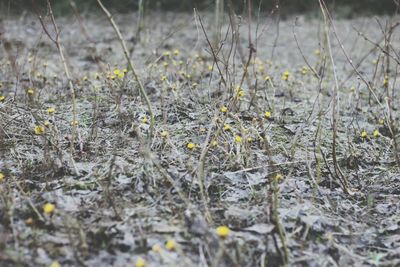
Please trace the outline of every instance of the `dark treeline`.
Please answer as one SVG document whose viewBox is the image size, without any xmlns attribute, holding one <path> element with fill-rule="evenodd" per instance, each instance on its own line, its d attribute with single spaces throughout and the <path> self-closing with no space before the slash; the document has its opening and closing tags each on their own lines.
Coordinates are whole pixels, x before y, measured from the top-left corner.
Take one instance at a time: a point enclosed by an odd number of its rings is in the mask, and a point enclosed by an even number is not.
<svg viewBox="0 0 400 267">
<path fill-rule="evenodd" d="M 398 11 L 396 3 L 400 0 L 325 0 L 332 10 L 336 10 L 343 13 L 347 17 L 351 17 L 357 14 L 392 14 Z M 315 11 L 318 7 L 318 0 L 252 0 L 252 4 L 256 8 L 260 6 L 263 12 L 270 12 L 278 2 L 281 14 L 288 14 L 310 12 Z M 212 10 L 216 0 L 142 0 L 144 7 L 148 10 L 190 11 L 195 8 L 206 10 Z M 46 0 L 0 0 L 0 13 L 10 12 L 17 13 L 32 9 L 32 2 L 38 8 L 45 6 Z M 138 10 L 139 0 L 101 0 L 105 5 L 111 9 L 121 12 L 126 12 Z M 70 0 L 50 0 L 56 12 L 66 14 L 70 12 Z M 95 11 L 96 0 L 72 0 L 81 10 L 90 11 Z M 247 5 L 248 0 L 231 0 L 236 10 L 239 12 Z M 225 0 L 225 3 L 229 2 Z"/>
</svg>

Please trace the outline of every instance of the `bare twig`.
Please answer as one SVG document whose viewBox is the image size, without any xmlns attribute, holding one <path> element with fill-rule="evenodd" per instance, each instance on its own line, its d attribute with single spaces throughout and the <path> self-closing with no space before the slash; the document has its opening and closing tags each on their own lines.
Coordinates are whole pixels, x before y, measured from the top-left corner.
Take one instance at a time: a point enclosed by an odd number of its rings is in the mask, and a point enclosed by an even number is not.
<svg viewBox="0 0 400 267">
<path fill-rule="evenodd" d="M 150 123 L 148 139 L 149 143 L 151 143 L 151 138 L 152 140 L 155 125 L 155 121 L 151 103 L 145 90 L 142 82 L 130 57 L 128 49 L 120 31 L 111 14 L 108 10 L 103 4 L 101 0 L 97 0 L 98 5 L 100 6 L 102 10 L 105 14 L 116 34 L 122 47 L 125 57 L 128 62 L 129 67 L 132 72 L 135 79 L 139 87 L 139 92 L 147 107 L 150 118 Z"/>
</svg>

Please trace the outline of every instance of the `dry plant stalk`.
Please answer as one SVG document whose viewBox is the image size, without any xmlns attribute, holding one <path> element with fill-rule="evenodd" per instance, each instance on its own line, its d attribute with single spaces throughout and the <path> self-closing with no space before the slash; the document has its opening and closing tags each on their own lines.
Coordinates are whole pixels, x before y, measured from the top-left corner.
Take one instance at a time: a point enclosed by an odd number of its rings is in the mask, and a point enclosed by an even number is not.
<svg viewBox="0 0 400 267">
<path fill-rule="evenodd" d="M 150 143 L 153 136 L 155 120 L 154 122 L 154 112 L 153 114 L 151 103 L 145 90 L 142 82 L 130 57 L 130 55 L 125 42 L 120 31 L 111 14 L 108 10 L 103 4 L 101 0 L 97 0 L 98 5 L 100 6 L 102 10 L 106 15 L 115 32 L 116 33 L 123 50 L 124 54 L 125 57 L 128 63 L 129 67 L 132 72 L 135 79 L 135 80 L 139 86 L 139 91 L 147 107 L 150 118 L 150 123 L 148 139 L 149 143 Z"/>
<path fill-rule="evenodd" d="M 71 124 L 72 128 L 72 136 L 70 141 L 71 155 L 71 159 L 74 170 L 77 175 L 79 175 L 79 171 L 76 166 L 73 158 L 72 154 L 74 150 L 75 139 L 78 134 L 77 125 L 77 111 L 76 96 L 75 91 L 70 72 L 65 56 L 63 49 L 62 41 L 60 35 L 60 31 L 55 20 L 55 19 L 50 1 L 51 0 L 47 0 L 47 5 L 52 25 L 54 29 L 55 33 L 55 38 L 52 37 L 47 28 L 43 20 L 42 15 L 41 17 L 38 13 L 38 17 L 44 31 L 50 40 L 56 45 L 63 67 L 65 74 L 67 78 L 71 96 L 72 102 L 72 120 Z"/>
<path fill-rule="evenodd" d="M 332 155 L 335 178 L 339 181 L 341 186 L 343 190 L 347 195 L 352 193 L 348 186 L 348 181 L 346 177 L 343 173 L 339 165 L 337 158 L 337 147 L 338 117 L 337 119 L 338 114 L 338 110 L 337 106 L 338 96 L 339 85 L 336 70 L 336 66 L 333 57 L 332 48 L 330 38 L 329 26 L 330 20 L 328 19 L 327 10 L 325 4 L 323 0 L 319 0 L 320 6 L 321 11 L 324 19 L 325 27 L 325 40 L 328 53 L 331 63 L 333 72 L 334 80 L 334 84 L 332 92 L 332 126 L 333 130 L 332 141 Z"/>
<path fill-rule="evenodd" d="M 319 0 L 320 6 L 324 16 L 326 23 L 330 23 L 333 29 L 333 33 L 336 39 L 340 46 L 340 48 L 345 56 L 348 63 L 350 64 L 354 71 L 368 89 L 370 93 L 378 104 L 383 110 L 387 109 L 384 113 L 385 119 L 388 125 L 389 130 L 392 136 L 392 139 L 394 143 L 394 149 L 395 159 L 398 166 L 400 166 L 400 158 L 399 145 L 395 137 L 394 132 L 394 122 L 393 118 L 391 114 L 391 101 L 389 97 L 385 98 L 385 103 L 381 102 L 370 82 L 367 81 L 364 76 L 360 73 L 350 57 L 344 48 L 344 46 L 339 37 L 336 30 L 333 20 L 331 16 L 324 0 Z M 399 65 L 400 64 L 400 60 L 392 55 L 387 47 L 383 48 L 378 44 L 374 44 L 387 58 L 388 62 L 390 57 L 392 59 Z M 388 32 L 390 36 L 394 30 L 399 24 L 398 22 L 391 25 Z M 383 39 L 386 43 L 388 38 L 388 37 L 385 33 Z M 365 35 L 361 34 L 364 39 L 368 41 Z M 389 66 L 387 63 L 387 69 Z M 337 85 L 338 89 L 339 87 L 338 83 Z"/>
</svg>

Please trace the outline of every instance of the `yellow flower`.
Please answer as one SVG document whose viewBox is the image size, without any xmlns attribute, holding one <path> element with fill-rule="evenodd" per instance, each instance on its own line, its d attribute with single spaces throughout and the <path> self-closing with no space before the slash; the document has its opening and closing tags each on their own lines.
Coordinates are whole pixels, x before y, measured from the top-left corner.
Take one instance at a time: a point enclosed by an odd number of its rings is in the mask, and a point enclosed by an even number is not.
<svg viewBox="0 0 400 267">
<path fill-rule="evenodd" d="M 169 62 L 163 62 L 163 67 L 167 68 L 169 64 L 167 63 Z"/>
<path fill-rule="evenodd" d="M 226 131 L 230 131 L 231 130 L 231 126 L 228 124 L 224 124 L 223 128 L 225 132 Z"/>
<path fill-rule="evenodd" d="M 74 120 L 76 121 L 71 121 L 70 125 L 71 123 L 71 126 L 78 126 L 79 122 L 78 120 Z"/>
<path fill-rule="evenodd" d="M 368 135 L 366 131 L 364 130 L 363 130 L 360 135 L 362 138 L 367 138 Z"/>
<path fill-rule="evenodd" d="M 161 251 L 161 246 L 158 244 L 154 244 L 152 247 L 152 251 L 158 253 Z"/>
<path fill-rule="evenodd" d="M 144 259 L 140 257 L 138 257 L 135 264 L 136 267 L 145 267 L 146 263 Z"/>
<path fill-rule="evenodd" d="M 50 203 L 47 203 L 43 205 L 43 209 L 46 214 L 50 214 L 54 212 L 55 208 L 55 205 Z"/>
<path fill-rule="evenodd" d="M 0 182 L 4 181 L 5 177 L 5 176 L 1 171 L 0 173 Z"/>
<path fill-rule="evenodd" d="M 211 71 L 213 71 L 213 66 L 211 64 L 209 67 L 208 65 L 208 70 Z"/>
<path fill-rule="evenodd" d="M 43 67 L 46 68 L 48 67 L 48 63 L 46 61 L 44 64 L 43 62 Z"/>
<path fill-rule="evenodd" d="M 265 114 L 266 119 L 270 119 L 272 114 L 271 113 L 270 111 L 266 111 Z"/>
<path fill-rule="evenodd" d="M 34 127 L 34 133 L 37 135 L 42 135 L 44 133 L 45 129 L 43 126 L 37 125 Z"/>
<path fill-rule="evenodd" d="M 96 73 L 93 74 L 93 75 L 96 80 L 100 79 L 100 74 L 96 72 Z"/>
<path fill-rule="evenodd" d="M 5 96 L 4 95 L 0 95 L 0 102 L 3 102 L 5 100 Z"/>
<path fill-rule="evenodd" d="M 252 141 L 253 143 L 253 138 L 252 137 L 248 137 L 247 140 L 247 142 L 251 143 Z"/>
<path fill-rule="evenodd" d="M 245 94 L 244 90 L 239 86 L 237 86 L 236 89 L 237 95 L 239 98 L 244 96 Z"/>
<path fill-rule="evenodd" d="M 381 134 L 380 133 L 378 129 L 375 129 L 373 133 L 373 136 L 376 138 L 380 137 Z"/>
<path fill-rule="evenodd" d="M 47 120 L 44 121 L 44 126 L 48 127 L 50 124 L 51 123 Z"/>
<path fill-rule="evenodd" d="M 145 116 L 142 118 L 142 122 L 145 124 L 149 123 L 148 122 L 148 120 L 147 116 Z"/>
<path fill-rule="evenodd" d="M 168 137 L 169 133 L 170 132 L 163 130 L 165 131 L 162 131 L 160 135 L 162 135 L 160 136 L 164 138 Z"/>
<path fill-rule="evenodd" d="M 238 135 L 236 135 L 235 138 L 235 142 L 237 143 L 241 143 L 242 141 L 242 137 Z"/>
<path fill-rule="evenodd" d="M 214 147 L 218 145 L 218 142 L 215 140 L 214 139 L 211 143 L 212 144 L 210 145 Z"/>
<path fill-rule="evenodd" d="M 166 75 L 162 75 L 160 79 L 162 81 L 166 81 L 167 80 L 167 76 Z"/>
<path fill-rule="evenodd" d="M 124 77 L 124 72 L 122 72 L 118 69 L 116 69 L 115 68 L 114 73 L 119 79 L 123 79 Z"/>
<path fill-rule="evenodd" d="M 269 77 L 268 75 L 264 77 L 265 82 L 266 81 L 270 81 L 271 80 L 270 75 Z"/>
<path fill-rule="evenodd" d="M 384 87 L 388 87 L 389 85 L 389 77 L 386 75 L 384 78 L 383 85 Z"/>
<path fill-rule="evenodd" d="M 301 70 L 301 72 L 304 76 L 305 75 L 309 72 L 309 68 L 307 66 L 303 66 Z"/>
<path fill-rule="evenodd" d="M 176 244 L 174 240 L 170 239 L 166 242 L 166 243 L 165 247 L 169 250 L 171 251 L 176 249 Z"/>
<path fill-rule="evenodd" d="M 231 230 L 226 226 L 220 226 L 216 228 L 216 232 L 219 237 L 223 239 L 224 239 L 229 236 Z"/>
<path fill-rule="evenodd" d="M 171 55 L 170 51 L 165 51 L 164 53 L 163 51 L 163 56 L 169 57 Z"/>
<path fill-rule="evenodd" d="M 384 125 L 385 122 L 384 119 L 379 119 L 378 123 L 381 125 Z"/>
<path fill-rule="evenodd" d="M 128 69 L 124 68 L 123 71 L 124 74 L 128 73 Z"/>
<path fill-rule="evenodd" d="M 180 53 L 179 49 L 175 49 L 173 52 L 175 56 L 179 55 Z"/>
<path fill-rule="evenodd" d="M 318 49 L 317 48 L 314 52 L 315 55 L 318 56 L 321 54 L 320 50 Z"/>
<path fill-rule="evenodd" d="M 51 107 L 47 109 L 47 111 L 49 114 L 53 114 L 55 112 L 55 108 Z"/>
<path fill-rule="evenodd" d="M 275 175 L 275 180 L 278 182 L 280 182 L 285 178 L 279 173 Z"/>
<path fill-rule="evenodd" d="M 225 106 L 222 106 L 220 109 L 220 110 L 222 113 L 226 113 L 228 110 L 229 109 Z"/>
<path fill-rule="evenodd" d="M 187 148 L 191 150 L 193 150 L 196 146 L 194 143 L 190 142 L 187 144 Z"/>
<path fill-rule="evenodd" d="M 49 267 L 61 267 L 60 263 L 57 261 L 53 261 L 50 265 Z"/>
<path fill-rule="evenodd" d="M 285 71 L 282 76 L 282 78 L 284 81 L 288 81 L 289 79 L 290 74 L 289 71 Z"/>
<path fill-rule="evenodd" d="M 28 88 L 27 91 L 26 91 L 28 95 L 33 95 L 34 94 L 34 90 L 32 88 Z"/>
<path fill-rule="evenodd" d="M 88 81 L 88 76 L 85 75 L 82 79 L 84 81 Z"/>
</svg>

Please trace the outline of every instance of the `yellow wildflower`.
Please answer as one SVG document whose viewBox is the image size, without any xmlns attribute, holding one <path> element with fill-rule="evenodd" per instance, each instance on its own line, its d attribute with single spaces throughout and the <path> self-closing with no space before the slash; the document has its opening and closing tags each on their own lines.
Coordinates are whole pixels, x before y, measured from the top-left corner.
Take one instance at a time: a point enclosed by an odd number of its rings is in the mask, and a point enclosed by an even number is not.
<svg viewBox="0 0 400 267">
<path fill-rule="evenodd" d="M 211 65 L 209 65 L 208 68 L 209 71 L 213 71 L 213 66 Z"/>
<path fill-rule="evenodd" d="M 171 251 L 176 249 L 176 244 L 174 240 L 170 239 L 166 242 L 166 243 L 165 247 L 169 250 Z"/>
<path fill-rule="evenodd" d="M 146 263 L 144 259 L 140 257 L 138 257 L 135 264 L 136 267 L 145 267 Z"/>
<path fill-rule="evenodd" d="M 318 56 L 321 54 L 320 50 L 318 49 L 317 48 L 314 52 L 315 55 Z"/>
<path fill-rule="evenodd" d="M 175 49 L 173 52 L 175 56 L 178 56 L 180 53 L 179 49 Z"/>
<path fill-rule="evenodd" d="M 1 171 L 0 173 L 0 182 L 4 181 L 5 177 L 5 176 Z"/>
<path fill-rule="evenodd" d="M 124 72 L 122 72 L 118 69 L 116 69 L 115 68 L 114 73 L 118 78 L 119 79 L 123 79 L 124 77 Z"/>
<path fill-rule="evenodd" d="M 162 131 L 160 135 L 162 135 L 160 136 L 164 138 L 168 137 L 169 133 L 170 132 L 163 130 L 165 131 Z"/>
<path fill-rule="evenodd" d="M 378 129 L 375 129 L 373 133 L 373 136 L 376 138 L 380 137 L 381 134 L 380 133 Z"/>
<path fill-rule="evenodd" d="M 226 113 L 228 110 L 229 109 L 225 106 L 222 106 L 220 109 L 220 110 L 222 113 Z"/>
<path fill-rule="evenodd" d="M 226 131 L 230 131 L 231 130 L 231 126 L 228 124 L 224 124 L 223 128 L 225 132 Z"/>
<path fill-rule="evenodd" d="M 270 119 L 272 114 L 271 113 L 270 111 L 266 111 L 264 115 L 265 115 L 266 119 Z"/>
<path fill-rule="evenodd" d="M 158 244 L 154 244 L 152 247 L 152 251 L 158 253 L 161 251 L 161 246 Z"/>
<path fill-rule="evenodd" d="M 3 102 L 5 100 L 5 96 L 4 95 L 0 95 L 0 102 Z"/>
<path fill-rule="evenodd" d="M 389 77 L 386 75 L 384 78 L 383 82 L 383 86 L 386 87 L 390 86 L 389 85 Z"/>
<path fill-rule="evenodd" d="M 27 91 L 26 91 L 28 95 L 33 95 L 34 94 L 34 90 L 32 88 L 28 88 Z"/>
<path fill-rule="evenodd" d="M 46 214 L 50 214 L 54 212 L 55 208 L 55 205 L 51 203 L 47 203 L 43 205 L 43 209 Z"/>
<path fill-rule="evenodd" d="M 275 176 L 275 180 L 278 182 L 284 181 L 282 180 L 284 179 L 283 175 L 282 175 L 279 173 L 278 172 Z"/>
<path fill-rule="evenodd" d="M 187 144 L 187 148 L 191 150 L 193 150 L 196 146 L 194 143 L 190 142 Z"/>
<path fill-rule="evenodd" d="M 49 114 L 53 114 L 55 112 L 55 108 L 51 107 L 47 109 L 47 111 Z"/>
<path fill-rule="evenodd" d="M 148 122 L 148 120 L 147 116 L 145 116 L 142 118 L 142 122 L 145 124 L 149 123 Z"/>
<path fill-rule="evenodd" d="M 70 125 L 71 123 L 71 126 L 78 126 L 79 122 L 78 120 L 74 120 L 76 121 L 71 121 Z"/>
<path fill-rule="evenodd" d="M 238 135 L 236 135 L 235 138 L 235 142 L 237 143 L 241 143 L 242 141 L 242 137 Z"/>
<path fill-rule="evenodd" d="M 216 228 L 216 232 L 219 237 L 223 239 L 224 239 L 229 236 L 231 229 L 230 231 L 229 227 L 225 226 L 220 226 Z"/>
<path fill-rule="evenodd" d="M 211 143 L 212 148 L 213 147 L 216 147 L 218 144 L 219 143 L 215 140 L 214 139 Z"/>
<path fill-rule="evenodd" d="M 42 135 L 44 133 L 45 129 L 44 127 L 39 125 L 35 125 L 34 129 L 34 133 L 37 135 Z"/>
<path fill-rule="evenodd" d="M 285 71 L 282 76 L 282 78 L 284 81 L 288 81 L 289 79 L 290 74 L 289 71 Z"/>
<path fill-rule="evenodd" d="M 265 82 L 266 81 L 270 81 L 271 80 L 270 75 L 269 77 L 268 75 L 264 77 Z"/>
<path fill-rule="evenodd" d="M 85 75 L 82 79 L 84 81 L 88 81 L 88 76 Z"/>
<path fill-rule="evenodd" d="M 244 96 L 245 94 L 244 90 L 238 86 L 237 89 L 237 95 L 239 98 Z"/>
<path fill-rule="evenodd" d="M 364 130 L 363 130 L 360 135 L 362 138 L 367 138 L 368 135 L 366 131 Z"/>
<path fill-rule="evenodd" d="M 50 265 L 49 267 L 61 267 L 60 263 L 57 261 L 53 261 Z"/>
</svg>

